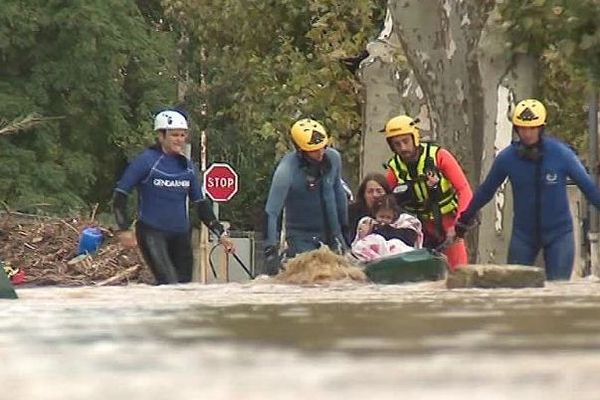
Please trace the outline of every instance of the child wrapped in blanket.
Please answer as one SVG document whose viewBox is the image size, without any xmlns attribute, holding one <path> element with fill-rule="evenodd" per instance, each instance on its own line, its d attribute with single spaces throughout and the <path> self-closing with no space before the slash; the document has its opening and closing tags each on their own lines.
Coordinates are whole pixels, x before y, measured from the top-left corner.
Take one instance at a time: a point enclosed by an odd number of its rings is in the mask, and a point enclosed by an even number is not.
<svg viewBox="0 0 600 400">
<path fill-rule="evenodd" d="M 384 196 L 375 203 L 372 209 L 373 218 L 369 217 L 364 217 L 359 221 L 355 238 L 351 246 L 352 252 L 360 261 L 371 261 L 382 257 L 406 252 L 421 248 L 423 242 L 422 223 L 415 217 L 406 213 L 402 213 L 400 208 L 397 204 L 394 195 L 390 194 Z"/>
</svg>

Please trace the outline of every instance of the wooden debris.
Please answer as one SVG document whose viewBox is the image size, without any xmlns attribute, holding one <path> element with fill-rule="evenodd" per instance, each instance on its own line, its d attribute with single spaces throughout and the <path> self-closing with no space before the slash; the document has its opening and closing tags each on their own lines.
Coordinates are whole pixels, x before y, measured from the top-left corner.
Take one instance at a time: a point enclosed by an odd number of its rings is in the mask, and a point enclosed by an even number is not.
<svg viewBox="0 0 600 400">
<path fill-rule="evenodd" d="M 97 283 L 96 286 L 104 286 L 119 283 L 124 279 L 129 277 L 130 275 L 134 275 L 140 269 L 140 265 L 135 265 L 135 266 L 128 268 L 125 270 L 120 272 L 114 276 L 107 279 L 103 281 Z"/>
<path fill-rule="evenodd" d="M 130 283 L 139 283 L 154 284 L 153 275 L 145 265 L 136 249 L 123 249 L 107 227 L 100 227 L 105 237 L 104 241 L 98 252 L 92 255 L 78 256 L 77 252 L 80 232 L 89 225 L 89 218 L 67 218 L 63 219 L 20 215 L 4 213 L 0 215 L 0 229 L 8 233 L 0 237 L 0 259 L 22 269 L 26 272 L 26 286 L 55 285 L 70 286 L 95 285 L 99 282 L 105 285 L 116 285 Z"/>
<path fill-rule="evenodd" d="M 91 256 L 87 254 L 81 254 L 68 261 L 67 260 L 67 265 L 72 265 L 77 264 L 91 258 Z"/>
</svg>

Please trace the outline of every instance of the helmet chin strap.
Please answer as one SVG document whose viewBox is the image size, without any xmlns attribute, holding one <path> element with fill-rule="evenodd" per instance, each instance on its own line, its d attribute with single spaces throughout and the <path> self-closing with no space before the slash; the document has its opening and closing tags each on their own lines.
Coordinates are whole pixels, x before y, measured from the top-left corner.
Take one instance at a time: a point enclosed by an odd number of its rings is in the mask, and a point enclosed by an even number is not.
<svg viewBox="0 0 600 400">
<path fill-rule="evenodd" d="M 533 146 L 542 141 L 542 137 L 544 136 L 545 132 L 545 125 L 541 125 L 539 134 L 538 141 L 530 146 Z M 518 139 L 517 141 L 521 142 L 521 138 L 518 131 L 517 126 L 516 127 L 513 123 L 513 131 L 515 135 L 516 135 Z"/>
<path fill-rule="evenodd" d="M 331 168 L 327 155 L 323 156 L 322 160 L 316 160 L 309 157 L 301 150 L 299 155 L 301 160 L 301 170 L 302 168 L 309 177 L 317 178 L 321 176 Z"/>
<path fill-rule="evenodd" d="M 323 163 L 326 157 L 324 153 L 322 160 L 316 160 L 312 158 L 307 155 L 308 152 L 301 149 L 296 145 L 294 144 L 295 149 L 297 152 L 299 157 L 309 163 L 314 164 L 319 164 Z"/>
<path fill-rule="evenodd" d="M 522 142 L 517 130 L 515 126 L 512 126 L 520 140 L 516 141 L 517 147 L 517 154 L 522 158 L 536 162 L 542 158 L 543 154 L 541 146 L 543 140 L 545 125 L 542 124 L 538 139 L 535 143 L 528 145 Z"/>
<path fill-rule="evenodd" d="M 302 158 L 304 158 L 308 163 L 313 164 L 321 164 L 325 158 L 324 156 L 321 160 L 316 160 L 313 158 L 308 156 L 304 150 L 302 153 Z"/>
</svg>

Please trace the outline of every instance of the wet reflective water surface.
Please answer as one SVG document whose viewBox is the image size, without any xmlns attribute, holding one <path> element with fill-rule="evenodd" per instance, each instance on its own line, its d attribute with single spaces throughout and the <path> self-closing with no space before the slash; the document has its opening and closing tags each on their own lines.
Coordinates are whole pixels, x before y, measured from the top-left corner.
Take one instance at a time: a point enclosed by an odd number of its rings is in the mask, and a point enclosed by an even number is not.
<svg viewBox="0 0 600 400">
<path fill-rule="evenodd" d="M 0 357 L 3 369 L 0 379 L 2 399 L 299 399 L 453 399 L 600 399 L 600 282 L 549 283 L 544 289 L 446 290 L 437 283 L 402 285 L 341 285 L 304 287 L 255 283 L 201 286 L 196 284 L 167 287 L 39 288 L 18 290 L 20 300 L 0 302 Z"/>
</svg>

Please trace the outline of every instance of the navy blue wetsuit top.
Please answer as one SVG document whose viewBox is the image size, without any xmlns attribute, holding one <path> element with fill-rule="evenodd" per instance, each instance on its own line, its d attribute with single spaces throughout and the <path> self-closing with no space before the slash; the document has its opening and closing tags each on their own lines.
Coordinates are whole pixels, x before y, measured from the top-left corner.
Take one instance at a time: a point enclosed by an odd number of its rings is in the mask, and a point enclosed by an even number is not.
<svg viewBox="0 0 600 400">
<path fill-rule="evenodd" d="M 127 195 L 137 186 L 139 199 L 138 210 L 138 219 L 145 224 L 157 229 L 170 232 L 185 232 L 189 230 L 190 226 L 187 204 L 188 195 L 191 202 L 197 202 L 203 199 L 202 192 L 197 171 L 192 163 L 184 155 L 167 155 L 158 148 L 152 147 L 147 149 L 131 162 L 118 182 L 115 190 Z"/>
<path fill-rule="evenodd" d="M 311 189 L 307 184 L 307 174 L 302 168 L 302 162 L 300 154 L 296 151 L 286 154 L 279 163 L 275 171 L 265 209 L 267 216 L 267 228 L 265 245 L 273 245 L 277 243 L 279 235 L 277 221 L 284 207 L 286 211 L 286 232 L 288 236 L 317 237 L 322 237 L 326 230 L 324 212 L 326 213 L 330 231 L 336 237 L 341 237 L 342 229 L 347 226 L 347 197 L 341 182 L 341 156 L 334 148 L 328 148 L 325 154 L 331 167 L 320 180 L 319 184 Z M 321 206 L 321 190 L 325 205 Z"/>
<path fill-rule="evenodd" d="M 476 212 L 490 200 L 499 186 L 508 178 L 512 185 L 514 207 L 513 226 L 513 233 L 526 240 L 541 240 L 544 244 L 573 229 L 566 187 L 568 176 L 573 180 L 592 204 L 598 208 L 600 207 L 600 192 L 573 151 L 560 140 L 543 136 L 541 164 L 518 155 L 518 143 L 513 143 L 498 154 L 485 180 L 476 191 L 470 204 L 462 215 L 467 220 L 473 218 Z"/>
</svg>

